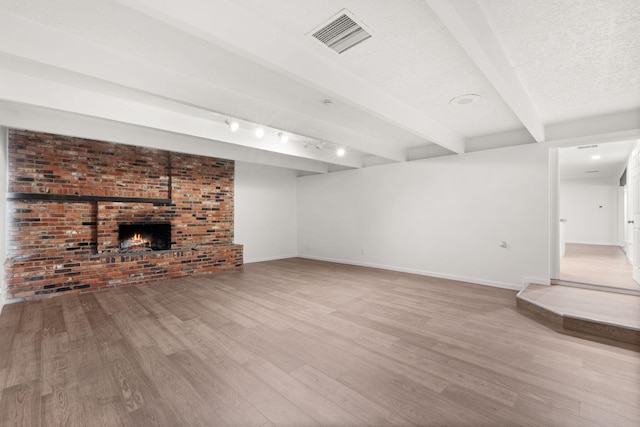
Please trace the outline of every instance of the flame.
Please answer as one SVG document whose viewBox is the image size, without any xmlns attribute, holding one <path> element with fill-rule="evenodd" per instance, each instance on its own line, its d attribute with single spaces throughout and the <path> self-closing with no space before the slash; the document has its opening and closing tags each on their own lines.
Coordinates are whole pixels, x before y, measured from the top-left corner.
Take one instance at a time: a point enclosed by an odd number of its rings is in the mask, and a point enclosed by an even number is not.
<svg viewBox="0 0 640 427">
<path fill-rule="evenodd" d="M 148 242 L 148 240 L 142 238 L 142 234 L 138 233 L 133 233 L 135 234 L 127 239 L 127 240 L 135 245 Z"/>
</svg>

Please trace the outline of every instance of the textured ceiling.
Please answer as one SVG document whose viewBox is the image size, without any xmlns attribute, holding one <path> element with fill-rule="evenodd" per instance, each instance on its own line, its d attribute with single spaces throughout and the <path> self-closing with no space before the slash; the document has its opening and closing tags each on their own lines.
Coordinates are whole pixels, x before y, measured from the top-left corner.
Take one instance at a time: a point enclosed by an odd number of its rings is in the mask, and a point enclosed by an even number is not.
<svg viewBox="0 0 640 427">
<path fill-rule="evenodd" d="M 135 73 L 136 64 L 129 68 L 103 57 L 100 72 L 94 74 L 101 82 L 48 67 L 40 67 L 40 75 L 78 87 L 92 86 L 102 94 L 111 90 L 121 95 L 125 92 L 120 86 L 129 85 L 141 93 L 126 91 L 126 98 L 143 101 L 155 106 L 166 107 L 165 97 L 187 104 L 186 109 L 193 111 L 200 106 L 199 117 L 213 111 L 316 138 L 329 140 L 349 146 L 356 134 L 369 143 L 393 141 L 395 145 L 403 148 L 426 144 L 423 139 L 367 113 L 353 108 L 335 99 L 330 109 L 321 103 L 328 96 L 321 91 L 293 80 L 248 59 L 116 3 L 106 0 L 62 0 L 52 3 L 46 0 L 17 1 L 7 0 L 2 6 L 29 19 L 68 34 L 79 35 L 82 39 L 164 70 L 174 70 L 185 76 L 185 82 L 181 83 L 174 80 L 164 83 L 160 81 L 153 88 L 151 82 L 154 78 L 141 69 L 139 73 Z M 186 84 L 186 76 L 201 83 L 203 90 L 190 90 Z M 330 131 L 331 127 L 346 129 L 341 137 Z M 39 74 L 35 67 L 30 67 L 30 73 Z M 52 51 L 65 47 L 51 46 Z M 117 83 L 109 88 L 108 80 Z M 77 52 L 88 59 L 86 52 Z M 154 100 L 149 94 L 160 95 Z M 174 104 L 171 109 L 180 108 Z"/>
<path fill-rule="evenodd" d="M 0 102 L 54 110 L 148 127 L 279 154 L 279 164 L 306 164 L 313 172 L 352 168 L 526 143 L 637 131 L 640 126 L 640 0 L 394 0 L 184 0 L 180 2 L 145 0 L 1 0 L 0 13 Z M 348 9 L 374 36 L 340 55 L 313 40 L 308 33 L 343 9 Z M 330 153 L 304 148 L 312 140 L 348 147 L 350 154 L 341 159 Z M 250 132 L 257 123 L 271 127 L 271 141 L 256 141 Z M 244 133 L 231 135 L 223 122 L 228 116 L 243 119 Z M 482 95 L 477 103 L 453 106 L 450 99 L 469 92 Z M 275 138 L 279 129 L 291 133 L 294 144 L 285 147 Z M 3 116 L 0 125 L 12 125 Z"/>
<path fill-rule="evenodd" d="M 244 6 L 247 11 L 255 11 L 287 33 L 293 39 L 387 92 L 400 100 L 409 104 L 448 127 L 453 128 L 466 137 L 471 137 L 521 128 L 521 124 L 499 95 L 423 0 L 388 1 L 384 0 L 331 0 L 327 1 L 253 0 L 235 0 L 237 4 Z M 346 7 L 372 32 L 373 37 L 359 45 L 339 55 L 319 44 L 309 37 L 308 33 Z M 482 96 L 478 103 L 462 106 L 452 106 L 448 102 L 457 95 L 476 93 Z"/>
<path fill-rule="evenodd" d="M 559 149 L 558 164 L 559 175 L 561 179 L 579 179 L 602 178 L 608 177 L 619 178 L 624 170 L 631 151 L 638 141 L 634 140 L 610 143 L 596 144 L 590 144 L 583 146 L 589 148 L 568 147 Z M 595 156 L 600 156 L 597 158 L 592 158 Z"/>
<path fill-rule="evenodd" d="M 640 0 L 597 1 L 589 0 L 483 0 L 482 4 L 497 35 L 545 123 L 551 123 L 621 111 L 640 108 Z"/>
</svg>

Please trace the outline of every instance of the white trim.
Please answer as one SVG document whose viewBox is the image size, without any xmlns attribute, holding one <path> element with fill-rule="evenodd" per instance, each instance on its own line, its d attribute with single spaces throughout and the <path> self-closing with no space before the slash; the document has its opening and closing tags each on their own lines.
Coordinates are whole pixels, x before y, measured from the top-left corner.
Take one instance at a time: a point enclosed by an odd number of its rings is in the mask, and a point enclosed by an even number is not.
<svg viewBox="0 0 640 427">
<path fill-rule="evenodd" d="M 576 241 L 566 241 L 567 244 L 577 244 L 588 245 L 609 246 L 614 246 L 621 247 L 619 243 L 617 242 L 596 242 Z"/>
<path fill-rule="evenodd" d="M 522 284 L 523 288 L 530 284 L 535 284 L 549 286 L 551 285 L 551 280 L 547 278 L 540 278 L 527 276 L 523 276 L 522 280 Z"/>
<path fill-rule="evenodd" d="M 2 311 L 3 307 L 5 303 L 4 298 L 1 292 L 0 293 L 0 314 Z"/>
<path fill-rule="evenodd" d="M 394 266 L 372 263 L 337 259 L 307 255 L 298 255 L 299 258 L 309 259 L 351 265 L 388 270 L 425 276 L 450 280 L 465 282 L 473 284 L 520 291 L 523 286 L 510 283 L 498 282 L 481 279 L 467 277 L 448 274 Z"/>
<path fill-rule="evenodd" d="M 600 291 L 604 292 L 624 294 L 627 295 L 640 296 L 640 290 L 629 289 L 606 285 L 601 285 L 578 282 L 563 280 L 554 280 L 554 285 L 558 285 L 570 287 L 587 289 Z"/>
<path fill-rule="evenodd" d="M 550 259 L 550 278 L 553 279 L 559 278 L 560 272 L 560 260 L 561 256 L 560 243 L 560 223 L 559 180 L 559 169 L 558 148 L 549 148 L 549 215 L 550 221 L 549 225 Z"/>
<path fill-rule="evenodd" d="M 271 261 L 279 260 L 283 259 L 296 258 L 298 257 L 298 254 L 291 254 L 287 255 L 282 255 L 266 257 L 261 257 L 249 259 L 245 259 L 242 263 L 246 264 Z"/>
</svg>

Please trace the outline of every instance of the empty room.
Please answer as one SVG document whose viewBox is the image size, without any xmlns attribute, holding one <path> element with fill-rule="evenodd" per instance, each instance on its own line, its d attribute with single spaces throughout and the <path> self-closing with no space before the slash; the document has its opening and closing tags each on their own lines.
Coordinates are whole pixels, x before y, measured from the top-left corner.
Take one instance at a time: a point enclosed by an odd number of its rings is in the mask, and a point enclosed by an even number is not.
<svg viewBox="0 0 640 427">
<path fill-rule="evenodd" d="M 0 9 L 0 426 L 639 426 L 640 417 L 640 4 L 637 0 L 266 0 L 3 0 Z"/>
</svg>

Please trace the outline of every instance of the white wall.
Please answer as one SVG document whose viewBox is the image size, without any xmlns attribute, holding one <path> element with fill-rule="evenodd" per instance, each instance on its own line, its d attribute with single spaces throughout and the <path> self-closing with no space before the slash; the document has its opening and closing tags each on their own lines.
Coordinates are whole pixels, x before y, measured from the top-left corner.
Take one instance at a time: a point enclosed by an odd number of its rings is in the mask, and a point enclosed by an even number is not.
<svg viewBox="0 0 640 427">
<path fill-rule="evenodd" d="M 7 180 L 7 129 L 3 127 L 0 127 L 0 313 L 2 309 L 5 299 L 5 295 L 4 264 L 6 256 L 6 202 Z"/>
<path fill-rule="evenodd" d="M 245 263 L 292 257 L 297 256 L 297 179 L 295 171 L 287 169 L 241 162 L 235 162 L 235 243 L 244 244 L 244 259 Z"/>
<path fill-rule="evenodd" d="M 521 288 L 524 279 L 548 284 L 550 275 L 549 258 L 549 152 L 545 143 L 521 146 L 329 174 L 298 178 L 298 251 L 300 256 L 363 265 L 373 266 L 502 287 Z M 507 248 L 500 248 L 501 241 L 506 241 Z"/>
<path fill-rule="evenodd" d="M 560 180 L 559 190 L 560 194 L 560 217 L 567 220 L 565 233 L 567 243 L 610 245 L 619 245 L 619 178 L 571 179 Z"/>
</svg>

